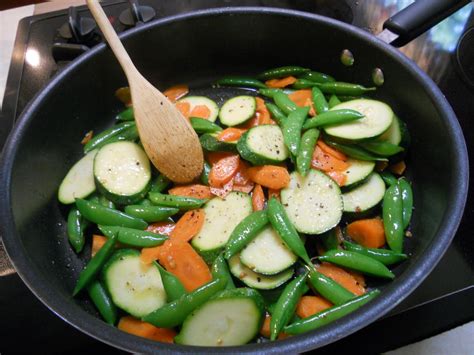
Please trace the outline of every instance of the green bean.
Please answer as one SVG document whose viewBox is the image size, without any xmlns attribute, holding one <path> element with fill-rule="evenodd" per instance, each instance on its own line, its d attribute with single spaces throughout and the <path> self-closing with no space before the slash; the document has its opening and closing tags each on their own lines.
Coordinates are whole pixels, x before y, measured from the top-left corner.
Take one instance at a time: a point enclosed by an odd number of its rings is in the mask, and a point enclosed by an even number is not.
<svg viewBox="0 0 474 355">
<path fill-rule="evenodd" d="M 318 257 L 320 261 L 326 261 L 340 266 L 349 268 L 371 276 L 393 279 L 395 276 L 384 264 L 370 257 L 354 252 L 346 250 L 329 250 L 323 255 Z"/>
<path fill-rule="evenodd" d="M 163 194 L 159 193 L 151 192 L 149 194 L 149 198 L 153 204 L 161 206 L 172 207 L 177 208 L 181 210 L 188 210 L 198 208 L 202 206 L 208 199 L 201 199 L 189 197 Z"/>
<path fill-rule="evenodd" d="M 320 237 L 324 247 L 326 250 L 330 250 L 339 249 L 341 244 L 342 238 L 342 233 L 340 227 L 336 227 L 322 234 Z"/>
<path fill-rule="evenodd" d="M 163 244 L 169 237 L 148 231 L 146 231 L 124 227 L 108 226 L 99 225 L 98 227 L 104 235 L 110 238 L 115 234 L 117 235 L 117 240 L 121 243 L 136 247 L 144 248 L 157 246 Z"/>
<path fill-rule="evenodd" d="M 291 324 L 285 327 L 283 331 L 288 334 L 301 334 L 313 330 L 330 323 L 351 313 L 370 301 L 380 294 L 379 290 L 375 289 L 363 295 L 353 299 L 344 304 L 335 306 Z"/>
<path fill-rule="evenodd" d="M 373 87 L 368 88 L 361 85 L 343 82 L 328 82 L 326 83 L 315 83 L 316 85 L 323 93 L 328 94 L 344 95 L 353 96 L 358 96 L 362 95 L 367 92 L 374 91 L 377 89 Z"/>
<path fill-rule="evenodd" d="M 413 207 L 413 192 L 410 183 L 406 179 L 402 177 L 398 181 L 400 191 L 402 198 L 402 204 L 403 208 L 402 212 L 403 218 L 403 228 L 406 229 L 410 223 Z"/>
<path fill-rule="evenodd" d="M 338 283 L 332 279 L 324 275 L 317 271 L 311 265 L 308 279 L 311 286 L 323 297 L 328 300 L 335 305 L 339 305 L 349 301 L 350 300 L 357 296 L 351 292 Z"/>
<path fill-rule="evenodd" d="M 397 253 L 392 250 L 385 249 L 369 248 L 364 247 L 357 244 L 351 243 L 347 241 L 343 242 L 345 249 L 365 255 L 374 259 L 386 265 L 391 265 L 407 259 L 407 254 Z"/>
<path fill-rule="evenodd" d="M 230 274 L 227 263 L 223 255 L 224 254 L 219 254 L 219 256 L 215 259 L 213 264 L 212 265 L 211 272 L 213 276 L 214 279 L 222 279 L 226 280 L 226 289 L 234 289 L 235 285 Z"/>
<path fill-rule="evenodd" d="M 367 151 L 362 148 L 352 145 L 340 143 L 334 141 L 326 137 L 325 142 L 329 145 L 333 147 L 337 150 L 341 151 L 350 157 L 355 159 L 367 161 L 387 161 L 387 158 L 377 156 Z"/>
<path fill-rule="evenodd" d="M 84 147 L 84 153 L 87 153 L 94 149 L 99 148 L 106 144 L 110 143 L 110 139 L 122 133 L 131 127 L 136 127 L 134 120 L 133 121 L 125 122 L 116 125 L 102 132 L 91 139 Z"/>
<path fill-rule="evenodd" d="M 303 176 L 307 175 L 311 165 L 312 156 L 320 133 L 318 129 L 315 128 L 305 131 L 302 137 L 296 161 L 297 169 L 299 173 Z"/>
<path fill-rule="evenodd" d="M 209 185 L 209 174 L 211 170 L 211 168 L 210 164 L 206 161 L 204 161 L 204 165 L 203 170 L 200 177 L 200 180 L 203 184 L 208 185 Z"/>
<path fill-rule="evenodd" d="M 128 215 L 135 217 L 140 218 L 148 222 L 156 222 L 161 221 L 169 217 L 174 215 L 179 212 L 178 208 L 167 207 L 157 206 L 149 205 L 151 206 L 135 205 L 127 205 L 124 210 Z"/>
<path fill-rule="evenodd" d="M 272 96 L 275 102 L 275 103 L 280 110 L 284 112 L 284 114 L 288 115 L 292 112 L 296 110 L 298 108 L 296 104 L 292 101 L 289 99 L 288 95 L 287 95 L 281 91 L 277 92 Z"/>
<path fill-rule="evenodd" d="M 99 281 L 92 281 L 87 287 L 88 294 L 94 304 L 104 320 L 111 325 L 115 325 L 117 318 L 117 309 L 106 289 Z"/>
<path fill-rule="evenodd" d="M 111 209 L 116 209 L 116 207 L 115 203 L 114 203 L 106 198 L 106 197 L 101 195 L 100 197 L 99 195 L 99 204 L 100 204 L 105 207 L 107 207 Z"/>
<path fill-rule="evenodd" d="M 312 97 L 315 108 L 318 115 L 323 113 L 329 110 L 329 106 L 324 95 L 319 88 L 313 86 L 312 91 Z"/>
<path fill-rule="evenodd" d="M 256 77 L 261 80 L 265 80 L 290 76 L 298 76 L 310 71 L 310 69 L 305 68 L 298 66 L 285 66 L 283 67 L 273 68 L 265 71 L 261 73 Z"/>
<path fill-rule="evenodd" d="M 165 175 L 161 174 L 160 174 L 152 181 L 149 192 L 161 192 L 167 188 L 171 182 Z"/>
<path fill-rule="evenodd" d="M 199 133 L 212 133 L 222 131 L 222 128 L 218 125 L 206 119 L 201 118 L 197 117 L 191 117 L 190 120 L 191 125 L 196 132 Z"/>
<path fill-rule="evenodd" d="M 179 279 L 174 275 L 165 270 L 162 266 L 157 263 L 153 263 L 158 267 L 160 273 L 163 286 L 166 292 L 167 298 L 167 302 L 171 302 L 175 301 L 187 293 L 183 285 Z"/>
<path fill-rule="evenodd" d="M 313 71 L 309 71 L 311 72 L 307 72 L 301 76 L 300 77 L 301 79 L 305 79 L 310 80 L 314 82 L 323 83 L 328 82 L 332 82 L 336 81 L 333 77 L 327 74 L 319 72 Z"/>
<path fill-rule="evenodd" d="M 288 115 L 288 118 L 283 122 L 282 127 L 283 136 L 285 144 L 288 148 L 291 153 L 295 156 L 297 155 L 300 146 L 301 136 L 301 131 L 309 111 L 309 107 L 302 107 L 296 109 Z"/>
<path fill-rule="evenodd" d="M 243 87 L 262 88 L 266 88 L 266 85 L 257 79 L 245 77 L 224 77 L 217 81 L 217 84 L 221 86 L 234 86 Z"/>
<path fill-rule="evenodd" d="M 133 107 L 129 107 L 121 112 L 116 116 L 116 120 L 121 121 L 130 121 L 134 120 L 134 116 Z"/>
<path fill-rule="evenodd" d="M 271 88 L 266 88 L 264 89 L 259 89 L 258 91 L 261 95 L 266 97 L 271 98 L 273 99 L 274 95 L 278 92 L 282 92 L 282 90 L 281 89 Z"/>
<path fill-rule="evenodd" d="M 77 208 L 73 207 L 69 212 L 67 222 L 67 229 L 68 239 L 75 251 L 77 253 L 81 252 L 85 243 L 84 231 L 88 224 L 88 221 L 83 218 L 82 215 Z"/>
<path fill-rule="evenodd" d="M 397 180 L 395 176 L 391 173 L 387 171 L 384 171 L 380 173 L 380 175 L 384 181 L 387 186 L 391 186 L 392 185 L 397 184 Z"/>
<path fill-rule="evenodd" d="M 368 142 L 363 142 L 359 143 L 360 146 L 368 151 L 369 151 L 378 155 L 386 157 L 394 155 L 400 152 L 404 151 L 404 148 L 397 145 L 392 144 L 392 143 L 381 141 L 372 141 Z"/>
<path fill-rule="evenodd" d="M 341 109 L 337 110 L 333 110 L 322 113 L 311 119 L 306 122 L 303 127 L 305 129 L 323 127 L 336 125 L 345 123 L 360 119 L 366 117 L 359 112 L 351 109 Z"/>
<path fill-rule="evenodd" d="M 329 100 L 329 108 L 333 108 L 335 106 L 339 105 L 341 102 L 336 95 L 331 95 L 330 99 Z"/>
<path fill-rule="evenodd" d="M 404 228 L 403 227 L 403 204 L 402 195 L 398 184 L 394 184 L 387 189 L 383 198 L 382 209 L 384 229 L 387 243 L 392 250 L 398 253 L 402 253 L 403 247 Z"/>
<path fill-rule="evenodd" d="M 281 126 L 286 119 L 287 118 L 285 114 L 274 104 L 272 103 L 266 103 L 265 105 L 273 118 L 277 123 L 277 124 Z"/>
</svg>

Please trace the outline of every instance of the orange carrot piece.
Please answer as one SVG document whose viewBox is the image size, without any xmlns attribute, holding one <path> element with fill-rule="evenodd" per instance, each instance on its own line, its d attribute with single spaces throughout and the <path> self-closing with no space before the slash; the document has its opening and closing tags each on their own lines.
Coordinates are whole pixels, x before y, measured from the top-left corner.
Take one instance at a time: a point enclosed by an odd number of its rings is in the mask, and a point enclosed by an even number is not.
<svg viewBox="0 0 474 355">
<path fill-rule="evenodd" d="M 159 259 L 159 257 L 161 250 L 162 246 L 157 246 L 155 247 L 151 247 L 143 248 L 141 249 L 140 258 L 141 263 L 145 265 L 149 265 L 153 262 Z"/>
<path fill-rule="evenodd" d="M 306 318 L 322 311 L 331 307 L 332 307 L 332 303 L 323 298 L 319 296 L 302 296 L 298 303 L 296 310 L 296 314 L 301 318 Z"/>
<path fill-rule="evenodd" d="M 271 124 L 276 124 L 276 123 L 273 119 L 272 121 L 270 113 L 268 110 L 265 104 L 265 102 L 262 98 L 256 97 L 256 114 L 258 118 L 258 125 Z"/>
<path fill-rule="evenodd" d="M 274 189 L 268 188 L 268 198 L 269 200 L 274 197 L 275 198 L 279 201 L 280 201 L 280 189 Z"/>
<path fill-rule="evenodd" d="M 292 76 L 289 76 L 287 77 L 268 80 L 264 83 L 269 87 L 272 88 L 283 88 L 293 84 L 298 80 L 296 78 Z"/>
<path fill-rule="evenodd" d="M 306 106 L 307 104 L 307 99 L 312 100 L 312 94 L 310 89 L 304 89 L 302 90 L 298 90 L 288 95 L 288 96 L 292 102 L 293 101 L 297 106 L 302 107 Z"/>
<path fill-rule="evenodd" d="M 325 173 L 334 180 L 340 187 L 345 185 L 347 179 L 347 175 L 340 171 L 330 171 Z"/>
<path fill-rule="evenodd" d="M 170 240 L 178 240 L 187 242 L 193 238 L 201 229 L 204 222 L 205 217 L 205 213 L 203 209 L 194 210 L 188 211 L 180 218 L 170 236 Z"/>
<path fill-rule="evenodd" d="M 377 161 L 375 166 L 375 170 L 379 172 L 381 172 L 385 170 L 388 166 L 388 162 L 384 161 Z"/>
<path fill-rule="evenodd" d="M 234 180 L 232 179 L 223 186 L 221 188 L 217 187 L 210 187 L 211 194 L 218 196 L 223 199 L 224 198 L 234 189 Z"/>
<path fill-rule="evenodd" d="M 324 152 L 319 146 L 316 146 L 312 156 L 312 160 L 311 164 L 313 168 L 327 172 L 330 171 L 345 171 L 350 165 L 344 161 L 337 158 L 329 154 Z"/>
<path fill-rule="evenodd" d="M 235 154 L 221 159 L 214 164 L 213 164 L 209 174 L 209 185 L 212 187 L 222 188 L 223 186 L 231 180 L 236 173 L 239 167 L 240 158 L 238 154 Z"/>
<path fill-rule="evenodd" d="M 312 101 L 310 98 L 307 98 L 303 106 L 310 106 L 309 115 L 313 117 L 316 115 L 316 111 Z"/>
<path fill-rule="evenodd" d="M 267 313 L 264 321 L 260 330 L 260 334 L 265 337 L 268 338 L 270 338 L 270 326 L 271 316 L 268 314 Z M 288 337 L 289 335 L 284 333 L 280 333 L 278 336 L 278 339 L 284 339 Z"/>
<path fill-rule="evenodd" d="M 383 221 L 379 218 L 374 218 L 370 219 L 363 219 L 355 221 L 351 223 L 347 226 L 347 232 L 350 237 L 359 244 L 365 247 L 370 248 L 379 248 L 383 246 L 386 242 L 385 237 Z"/>
<path fill-rule="evenodd" d="M 118 324 L 118 328 L 123 331 L 134 335 L 153 340 L 166 343 L 174 343 L 174 338 L 177 334 L 173 329 L 165 328 L 159 328 L 149 323 L 144 322 L 131 316 L 125 316 L 120 319 Z"/>
<path fill-rule="evenodd" d="M 213 197 L 208 186 L 199 184 L 192 184 L 190 185 L 186 185 L 178 186 L 168 190 L 168 194 L 173 195 L 184 196 L 203 199 L 209 198 Z"/>
<path fill-rule="evenodd" d="M 115 91 L 115 96 L 124 104 L 128 107 L 129 105 L 130 107 L 132 103 L 131 96 L 130 88 L 128 87 L 121 87 Z"/>
<path fill-rule="evenodd" d="M 323 141 L 322 140 L 318 140 L 317 144 L 322 151 L 340 160 L 347 161 L 348 157 L 343 153 L 333 148 L 328 145 Z"/>
<path fill-rule="evenodd" d="M 218 162 L 220 160 L 234 155 L 233 153 L 227 152 L 207 152 L 206 157 L 206 159 L 211 166 L 212 166 Z"/>
<path fill-rule="evenodd" d="M 345 270 L 332 264 L 328 263 L 323 263 L 320 265 L 315 266 L 319 272 L 332 279 L 351 292 L 358 296 L 359 296 L 365 293 L 365 288 L 360 284 L 355 277 Z"/>
<path fill-rule="evenodd" d="M 189 117 L 196 117 L 200 118 L 207 119 L 210 117 L 211 112 L 209 108 L 205 105 L 196 105 L 191 111 L 189 115 Z"/>
<path fill-rule="evenodd" d="M 257 110 L 253 117 L 244 123 L 237 126 L 235 127 L 237 128 L 247 130 L 255 126 L 259 125 L 259 113 Z"/>
<path fill-rule="evenodd" d="M 185 118 L 189 118 L 190 117 L 191 105 L 187 102 L 177 102 L 176 101 L 175 106 L 181 113 Z"/>
<path fill-rule="evenodd" d="M 168 236 L 170 236 L 172 232 L 176 225 L 171 222 L 163 221 L 161 222 L 156 222 L 148 225 L 147 229 L 146 230 L 151 232 Z"/>
<path fill-rule="evenodd" d="M 173 103 L 174 103 L 181 98 L 189 93 L 189 88 L 187 85 L 181 84 L 183 85 L 176 85 L 169 88 L 164 91 L 163 94 Z"/>
<path fill-rule="evenodd" d="M 285 187 L 289 184 L 290 178 L 289 174 L 286 168 L 278 166 L 270 165 L 265 165 L 263 166 L 258 166 L 252 167 L 247 170 L 249 175 L 250 179 L 256 183 L 268 188 L 275 189 L 281 189 Z"/>
<path fill-rule="evenodd" d="M 390 166 L 389 165 L 389 170 L 393 173 L 398 175 L 402 175 L 406 169 L 406 165 L 404 161 L 401 161 L 397 163 Z"/>
<path fill-rule="evenodd" d="M 95 235 L 94 233 L 92 240 L 92 245 L 91 256 L 93 257 L 102 247 L 107 241 L 108 240 L 105 236 L 99 235 Z"/>
<path fill-rule="evenodd" d="M 245 129 L 230 127 L 220 132 L 217 136 L 217 140 L 225 142 L 233 142 L 239 140 L 240 138 L 246 131 Z"/>
<path fill-rule="evenodd" d="M 257 184 L 254 189 L 252 195 L 252 206 L 254 211 L 259 211 L 264 209 L 265 205 L 265 197 L 261 185 Z"/>
<path fill-rule="evenodd" d="M 83 145 L 87 144 L 93 137 L 93 133 L 94 134 L 93 130 L 91 130 L 87 132 L 84 137 L 81 141 L 80 143 Z"/>
<path fill-rule="evenodd" d="M 250 178 L 247 171 L 249 167 L 247 163 L 245 161 L 241 160 L 240 159 L 239 166 L 239 167 L 236 174 L 234 175 L 233 180 L 233 185 L 232 190 L 235 191 L 240 191 L 246 193 L 250 193 L 253 189 L 255 185 L 250 179 Z"/>
</svg>

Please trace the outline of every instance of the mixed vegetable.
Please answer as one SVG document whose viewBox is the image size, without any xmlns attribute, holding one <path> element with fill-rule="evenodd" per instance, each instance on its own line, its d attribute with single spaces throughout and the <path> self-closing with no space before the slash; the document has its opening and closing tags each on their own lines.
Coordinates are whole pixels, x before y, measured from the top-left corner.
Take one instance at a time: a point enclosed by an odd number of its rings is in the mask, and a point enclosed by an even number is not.
<svg viewBox="0 0 474 355">
<path fill-rule="evenodd" d="M 88 235 L 92 233 L 92 257 L 78 278 L 73 296 L 86 292 L 106 322 L 132 334 L 163 342 L 205 346 L 241 345 L 258 338 L 280 339 L 313 330 L 347 315 L 376 297 L 380 291 L 367 285 L 374 279 L 394 279 L 390 267 L 408 258 L 403 252 L 404 236 L 410 236 L 409 227 L 413 204 L 411 185 L 403 175 L 405 168 L 403 158 L 409 141 L 406 127 L 387 104 L 364 96 L 376 89 L 337 81 L 329 75 L 294 66 L 269 69 L 255 78 L 227 77 L 216 82 L 219 87 L 235 86 L 242 89 L 241 95 L 234 96 L 219 105 L 209 97 L 189 95 L 187 85 L 174 86 L 165 92 L 199 135 L 206 159 L 200 181 L 178 187 L 154 170 L 140 144 L 129 93 L 125 87 L 116 93 L 127 106 L 113 127 L 95 136 L 90 131 L 83 140 L 85 156 L 72 167 L 59 188 L 59 201 L 72 206 L 68 216 L 68 238 L 76 253 L 82 253 Z"/>
</svg>

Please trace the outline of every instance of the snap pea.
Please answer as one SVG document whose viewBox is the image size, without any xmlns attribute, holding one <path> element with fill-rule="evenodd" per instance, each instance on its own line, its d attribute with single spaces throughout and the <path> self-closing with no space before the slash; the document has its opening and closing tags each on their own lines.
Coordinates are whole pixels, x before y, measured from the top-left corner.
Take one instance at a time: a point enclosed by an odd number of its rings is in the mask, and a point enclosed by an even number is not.
<svg viewBox="0 0 474 355">
<path fill-rule="evenodd" d="M 312 97 L 315 108 L 318 115 L 323 113 L 329 110 L 329 106 L 324 95 L 318 87 L 313 87 L 312 90 Z"/>
<path fill-rule="evenodd" d="M 113 234 L 101 248 L 97 252 L 94 257 L 90 260 L 84 269 L 80 272 L 79 278 L 73 291 L 73 296 L 75 296 L 91 282 L 92 282 L 97 274 L 102 268 L 105 263 L 111 255 L 113 253 L 117 238 L 117 234 Z"/>
<path fill-rule="evenodd" d="M 179 209 L 170 207 L 155 206 L 151 205 L 150 206 L 138 205 L 129 205 L 124 208 L 125 213 L 131 216 L 143 219 L 147 222 L 156 222 L 161 221 L 169 217 L 174 215 L 179 212 Z"/>
<path fill-rule="evenodd" d="M 261 73 L 256 77 L 261 80 L 265 80 L 290 76 L 298 76 L 310 71 L 310 69 L 305 68 L 298 66 L 285 66 L 283 67 L 273 68 L 265 71 Z"/>
<path fill-rule="evenodd" d="M 294 335 L 304 333 L 313 330 L 330 323 L 347 315 L 353 312 L 379 295 L 381 291 L 375 289 L 365 294 L 355 298 L 343 304 L 335 306 L 306 318 L 302 319 L 287 326 L 283 330 L 285 333 Z"/>
<path fill-rule="evenodd" d="M 290 221 L 282 205 L 277 199 L 273 197 L 269 200 L 267 208 L 268 210 L 268 218 L 272 226 L 289 248 L 291 250 L 308 264 L 312 265 L 304 245 L 301 239 L 293 225 Z"/>
<path fill-rule="evenodd" d="M 223 279 L 216 279 L 193 291 L 184 295 L 172 302 L 166 304 L 142 318 L 143 321 L 150 323 L 158 327 L 171 328 L 180 325 L 190 313 L 203 304 L 211 297 L 218 292 L 225 289 L 227 282 Z"/>
<path fill-rule="evenodd" d="M 163 244 L 168 238 L 167 236 L 158 234 L 152 232 L 123 227 L 107 226 L 99 225 L 98 227 L 102 232 L 106 236 L 110 238 L 115 234 L 117 235 L 117 240 L 121 243 L 136 247 L 142 248 L 151 247 L 157 246 Z"/>
<path fill-rule="evenodd" d="M 305 129 L 322 127 L 335 125 L 349 122 L 363 118 L 365 116 L 359 112 L 354 110 L 348 109 L 340 109 L 338 110 L 333 110 L 322 113 L 311 119 L 306 122 L 303 127 Z"/>
<path fill-rule="evenodd" d="M 376 154 L 382 156 L 386 157 L 394 155 L 403 151 L 405 149 L 404 148 L 397 145 L 392 144 L 392 143 L 381 141 L 372 141 L 368 142 L 363 142 L 359 143 L 360 146 L 368 151 Z"/>
<path fill-rule="evenodd" d="M 298 108 L 296 104 L 292 101 L 289 99 L 288 95 L 287 95 L 281 91 L 277 91 L 273 96 L 273 99 L 278 108 L 282 111 L 287 115 L 294 111 Z"/>
<path fill-rule="evenodd" d="M 282 127 L 282 131 L 285 145 L 287 146 L 289 151 L 295 156 L 298 154 L 301 138 L 301 131 L 309 111 L 309 107 L 300 107 L 297 108 L 289 114 L 287 119 L 283 121 Z"/>
<path fill-rule="evenodd" d="M 332 82 L 336 81 L 333 77 L 327 74 L 315 71 L 309 71 L 300 76 L 301 79 L 305 79 L 310 80 L 314 82 L 323 83 L 328 82 Z"/>
<path fill-rule="evenodd" d="M 351 83 L 341 82 L 328 82 L 326 83 L 316 83 L 316 85 L 323 93 L 328 94 L 344 95 L 353 96 L 359 96 L 363 94 L 369 92 L 377 90 L 375 87 L 370 87 L 368 88 L 361 85 Z"/>
<path fill-rule="evenodd" d="M 241 250 L 258 235 L 258 234 L 268 223 L 268 218 L 266 209 L 260 211 L 256 211 L 251 214 L 243 219 L 234 229 L 229 238 L 228 242 L 226 244 L 225 251 L 224 255 L 226 259 L 229 259 Z"/>
<path fill-rule="evenodd" d="M 120 211 L 103 206 L 97 203 L 81 199 L 76 199 L 76 205 L 78 209 L 85 218 L 94 223 L 104 225 L 128 227 L 143 230 L 149 225 L 143 220 L 129 215 Z"/>
<path fill-rule="evenodd" d="M 273 309 L 272 316 L 270 322 L 270 339 L 275 340 L 284 326 L 286 326 L 294 314 L 296 309 L 297 304 L 302 295 L 307 292 L 308 288 L 305 281 L 309 272 L 305 272 L 297 277 L 286 285 L 277 302 Z"/>
<path fill-rule="evenodd" d="M 224 77 L 217 81 L 217 84 L 223 86 L 234 86 L 243 87 L 262 88 L 266 88 L 266 85 L 257 79 L 245 77 Z"/>
<path fill-rule="evenodd" d="M 84 231 L 88 224 L 88 221 L 84 219 L 78 209 L 73 207 L 69 212 L 67 222 L 67 229 L 68 239 L 75 251 L 77 253 L 81 252 L 85 243 Z"/>
<path fill-rule="evenodd" d="M 362 148 L 352 145 L 340 143 L 334 141 L 326 137 L 325 142 L 336 149 L 341 151 L 350 157 L 355 159 L 367 161 L 387 161 L 387 158 L 377 156 L 367 151 Z"/>
<path fill-rule="evenodd" d="M 105 207 L 111 208 L 112 209 L 116 209 L 116 205 L 111 201 L 106 198 L 106 197 L 101 195 L 100 197 L 99 195 L 99 204 L 100 204 Z"/>
<path fill-rule="evenodd" d="M 130 121 L 134 120 L 134 116 L 133 107 L 129 107 L 121 112 L 116 116 L 116 120 L 121 121 Z"/>
<path fill-rule="evenodd" d="M 403 239 L 404 235 L 403 220 L 403 206 L 402 195 L 398 184 L 394 184 L 387 189 L 384 196 L 382 206 L 383 221 L 385 234 L 388 246 L 395 252 L 401 253 L 403 249 Z"/>
<path fill-rule="evenodd" d="M 339 227 L 336 227 L 322 234 L 320 237 L 324 247 L 327 250 L 339 249 L 341 244 L 342 239 L 342 235 L 341 231 Z"/>
<path fill-rule="evenodd" d="M 231 289 L 235 288 L 235 285 L 230 274 L 227 263 L 224 258 L 223 254 L 219 254 L 219 255 L 214 261 L 212 265 L 211 272 L 214 279 L 222 279 L 226 280 L 226 289 Z"/>
<path fill-rule="evenodd" d="M 88 294 L 91 299 L 104 320 L 109 324 L 115 325 L 117 318 L 117 309 L 116 307 L 104 286 L 98 281 L 92 281 L 87 287 Z"/>
<path fill-rule="evenodd" d="M 311 80 L 305 79 L 298 79 L 292 86 L 293 88 L 298 90 L 303 89 L 312 88 L 312 87 L 317 85 L 318 83 Z"/>
<path fill-rule="evenodd" d="M 264 89 L 259 89 L 258 91 L 261 95 L 266 97 L 271 98 L 273 99 L 274 95 L 278 92 L 282 92 L 282 90 L 281 89 L 271 88 L 266 88 Z"/>
<path fill-rule="evenodd" d="M 149 192 L 161 192 L 167 188 L 171 182 L 165 175 L 161 174 L 160 174 L 152 181 Z"/>
<path fill-rule="evenodd" d="M 380 173 L 380 175 L 384 181 L 387 186 L 391 186 L 392 185 L 397 184 L 397 180 L 395 176 L 391 173 L 387 171 L 384 171 Z"/>
<path fill-rule="evenodd" d="M 335 305 L 339 305 L 349 301 L 350 300 L 357 296 L 351 292 L 332 279 L 324 275 L 317 271 L 311 266 L 311 268 L 308 279 L 309 283 L 313 287 L 315 291 Z"/>
<path fill-rule="evenodd" d="M 191 117 L 190 120 L 191 125 L 196 132 L 199 133 L 211 133 L 215 132 L 222 131 L 222 128 L 218 125 L 206 119 L 204 119 L 197 117 Z"/>
<path fill-rule="evenodd" d="M 296 161 L 297 169 L 299 173 L 303 176 L 307 175 L 310 168 L 312 156 L 320 133 L 318 129 L 314 128 L 308 130 L 302 135 L 299 149 Z"/>
<path fill-rule="evenodd" d="M 271 103 L 266 103 L 265 105 L 273 118 L 277 123 L 277 124 L 281 126 L 284 121 L 285 121 L 287 117 L 286 116 L 275 104 Z"/>
<path fill-rule="evenodd" d="M 398 181 L 399 188 L 402 198 L 402 204 L 403 228 L 406 229 L 410 223 L 413 207 L 413 192 L 410 183 L 404 178 L 400 178 Z"/>
<path fill-rule="evenodd" d="M 102 132 L 91 139 L 84 147 L 84 153 L 87 153 L 94 149 L 97 149 L 110 142 L 110 139 L 122 133 L 131 127 L 136 127 L 134 120 L 133 121 L 125 122 L 116 125 Z"/>
<path fill-rule="evenodd" d="M 187 293 L 183 285 L 179 279 L 174 275 L 165 270 L 162 266 L 157 263 L 153 263 L 158 267 L 160 273 L 163 286 L 166 292 L 167 298 L 167 302 L 172 302 L 178 299 Z"/>
<path fill-rule="evenodd" d="M 153 204 L 161 206 L 172 207 L 177 208 L 181 210 L 186 210 L 198 208 L 204 204 L 208 199 L 201 199 L 182 196 L 178 196 L 151 192 L 149 194 L 149 198 Z"/>
<path fill-rule="evenodd" d="M 384 264 L 368 256 L 347 250 L 329 250 L 323 255 L 318 257 L 320 261 L 325 261 L 363 273 L 372 276 L 393 279 L 395 276 Z"/>
<path fill-rule="evenodd" d="M 149 200 L 145 198 L 136 203 L 137 205 L 142 206 L 153 206 L 153 205 L 150 200 Z"/>
<path fill-rule="evenodd" d="M 374 259 L 386 265 L 391 265 L 407 259 L 407 255 L 402 253 L 397 253 L 392 250 L 385 249 L 369 248 L 364 247 L 357 244 L 348 242 L 349 241 L 344 241 L 343 243 L 346 250 L 356 252 L 365 255 Z"/>
<path fill-rule="evenodd" d="M 339 95 L 338 98 L 341 102 L 351 101 L 353 100 L 366 98 L 367 97 L 359 96 L 355 96 L 343 95 Z"/>
<path fill-rule="evenodd" d="M 341 103 L 341 102 L 337 96 L 335 95 L 331 95 L 331 96 L 328 103 L 329 104 L 329 108 L 332 108 L 337 105 Z"/>
<path fill-rule="evenodd" d="M 209 185 L 209 175 L 211 168 L 210 164 L 206 161 L 204 161 L 204 165 L 203 170 L 200 177 L 201 182 L 206 185 Z"/>
</svg>

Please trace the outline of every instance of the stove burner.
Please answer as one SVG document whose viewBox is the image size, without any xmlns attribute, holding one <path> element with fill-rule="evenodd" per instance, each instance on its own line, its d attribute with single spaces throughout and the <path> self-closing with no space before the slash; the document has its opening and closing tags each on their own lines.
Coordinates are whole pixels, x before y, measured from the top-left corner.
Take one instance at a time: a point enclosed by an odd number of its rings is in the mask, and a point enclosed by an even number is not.
<svg viewBox="0 0 474 355">
<path fill-rule="evenodd" d="M 68 21 L 61 26 L 59 30 L 60 36 L 72 42 L 81 44 L 89 40 L 93 36 L 96 25 L 94 20 L 90 18 L 82 18 L 78 13 L 75 7 L 70 6 L 68 10 Z"/>
<path fill-rule="evenodd" d="M 119 19 L 122 24 L 129 27 L 132 27 L 136 25 L 148 22 L 153 19 L 156 15 L 155 11 L 152 7 L 139 5 L 138 0 L 129 0 L 129 8 L 125 10 L 120 14 Z"/>
<path fill-rule="evenodd" d="M 474 46 L 474 27 L 469 28 L 459 40 L 456 52 L 456 61 L 459 69 L 462 75 L 463 80 L 472 87 L 474 87 L 474 52 L 473 50 Z"/>
</svg>

